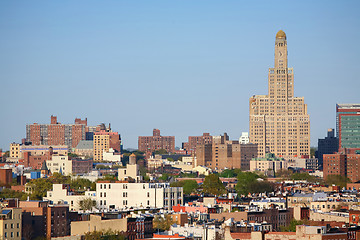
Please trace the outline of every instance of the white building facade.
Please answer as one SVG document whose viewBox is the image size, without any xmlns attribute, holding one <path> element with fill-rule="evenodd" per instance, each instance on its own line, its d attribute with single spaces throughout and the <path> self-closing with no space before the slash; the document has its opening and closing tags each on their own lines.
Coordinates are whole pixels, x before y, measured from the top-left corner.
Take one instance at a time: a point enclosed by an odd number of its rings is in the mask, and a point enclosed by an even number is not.
<svg viewBox="0 0 360 240">
<path fill-rule="evenodd" d="M 135 208 L 164 208 L 170 210 L 177 204 L 183 204 L 183 191 L 182 187 L 170 187 L 169 183 L 136 183 L 120 182 L 112 183 L 108 181 L 99 181 L 96 185 L 96 196 L 97 206 L 102 210 Z"/>
<path fill-rule="evenodd" d="M 73 192 L 69 191 L 69 186 L 65 184 L 53 184 L 53 190 L 51 191 L 47 191 L 47 196 L 42 199 L 44 200 L 48 200 L 55 204 L 61 203 L 62 204 L 68 204 L 69 206 L 69 210 L 72 211 L 77 211 L 81 210 L 80 203 L 82 201 L 89 198 L 94 201 L 96 201 L 96 191 L 85 191 L 85 195 L 79 195 Z"/>
<path fill-rule="evenodd" d="M 71 175 L 72 173 L 72 160 L 69 160 L 67 155 L 52 155 L 52 159 L 51 160 L 47 160 L 46 163 L 48 170 L 52 173 L 56 173 L 54 172 L 60 173 L 64 175 Z"/>
</svg>

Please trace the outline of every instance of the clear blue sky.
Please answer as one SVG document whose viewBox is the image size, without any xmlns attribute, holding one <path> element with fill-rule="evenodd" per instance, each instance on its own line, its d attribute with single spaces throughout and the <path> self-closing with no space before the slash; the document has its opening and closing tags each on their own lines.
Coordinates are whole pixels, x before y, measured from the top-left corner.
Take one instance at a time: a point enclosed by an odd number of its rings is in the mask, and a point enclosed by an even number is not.
<svg viewBox="0 0 360 240">
<path fill-rule="evenodd" d="M 248 98 L 255 94 L 267 94 L 267 71 L 273 65 L 275 33 L 282 28 L 287 34 L 290 67 L 294 67 L 295 77 L 295 96 L 304 96 L 311 119 L 311 146 L 317 145 L 317 139 L 326 135 L 327 128 L 335 128 L 335 103 L 360 103 L 360 81 L 359 77 L 360 55 L 360 1 L 174 1 L 105 1 L 17 1 L 0 1 L 0 75 L 1 87 L 0 148 L 7 150 L 11 141 L 19 142 L 25 135 L 26 123 L 50 123 L 50 114 L 57 115 L 60 123 L 73 123 L 75 117 L 88 118 L 89 125 L 96 125 L 102 122 L 111 123 L 113 130 L 121 133 L 125 148 L 136 148 L 138 135 L 152 135 L 152 128 L 160 128 L 162 135 L 175 135 L 177 147 L 191 135 L 201 135 L 204 131 L 216 136 L 226 131 L 232 139 L 237 139 L 243 131 L 248 131 Z"/>
</svg>

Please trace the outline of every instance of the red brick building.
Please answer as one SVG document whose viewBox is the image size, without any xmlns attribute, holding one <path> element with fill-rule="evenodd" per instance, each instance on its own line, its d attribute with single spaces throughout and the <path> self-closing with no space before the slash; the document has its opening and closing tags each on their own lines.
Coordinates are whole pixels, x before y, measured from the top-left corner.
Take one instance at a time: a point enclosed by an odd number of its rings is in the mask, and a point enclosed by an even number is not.
<svg viewBox="0 0 360 240">
<path fill-rule="evenodd" d="M 87 173 L 92 171 L 93 165 L 93 159 L 72 159 L 72 173 L 75 174 L 82 174 Z"/>
<path fill-rule="evenodd" d="M 34 169 L 41 169 L 42 166 L 44 161 L 51 160 L 52 153 L 50 152 L 45 153 L 47 154 L 41 155 L 33 155 L 29 152 L 24 152 L 23 157 L 24 155 L 23 159 L 19 160 L 19 162 L 23 163 L 25 167 L 30 167 Z"/>
<path fill-rule="evenodd" d="M 34 239 L 37 237 L 45 237 L 48 239 L 70 235 L 70 230 L 69 209 L 67 205 L 49 205 L 49 203 L 45 201 L 20 201 L 19 206 L 22 210 L 23 219 L 22 221 L 23 229 L 22 231 L 24 239 Z"/>
<path fill-rule="evenodd" d="M 53 205 L 55 206 L 48 206 L 46 210 L 46 235 L 47 239 L 51 239 L 55 237 L 59 237 L 66 236 L 70 235 L 70 230 L 69 211 L 69 207 L 67 206 Z"/>
<path fill-rule="evenodd" d="M 78 144 L 80 140 L 86 140 L 87 119 L 83 120 L 76 118 L 75 120 L 75 124 L 62 124 L 57 121 L 57 116 L 51 116 L 51 124 L 36 124 L 38 123 L 30 124 L 26 125 L 26 141 L 32 143 L 32 145 L 66 145 L 70 148 L 75 148 Z"/>
<path fill-rule="evenodd" d="M 326 179 L 328 175 L 340 175 L 348 177 L 352 181 L 350 182 L 355 182 L 360 181 L 360 154 L 356 154 L 356 149 L 343 149 L 342 152 L 333 154 L 323 154 L 323 164 L 324 178 Z"/>
<path fill-rule="evenodd" d="M 323 168 L 324 178 L 326 179 L 328 175 L 340 175 L 345 176 L 347 171 L 346 166 L 346 154 L 336 153 L 334 154 L 324 154 L 323 157 Z"/>
<path fill-rule="evenodd" d="M 161 136 L 160 134 L 160 130 L 158 129 L 154 129 L 153 132 L 153 136 L 139 136 L 138 141 L 138 149 L 139 151 L 148 152 L 154 152 L 152 151 L 163 149 L 172 154 L 175 150 L 175 136 Z"/>
<path fill-rule="evenodd" d="M 189 136 L 188 138 L 188 142 L 186 142 L 182 143 L 182 148 L 188 151 L 196 151 L 196 147 L 197 145 L 208 144 L 212 144 L 213 137 L 208 133 L 203 133 L 203 135 L 201 136 Z"/>
<path fill-rule="evenodd" d="M 0 184 L 3 185 L 7 186 L 11 185 L 12 181 L 12 170 L 10 169 L 0 169 Z"/>
<path fill-rule="evenodd" d="M 359 225 L 360 223 L 360 211 L 358 210 L 350 210 L 349 213 L 349 223 L 352 224 Z"/>
</svg>

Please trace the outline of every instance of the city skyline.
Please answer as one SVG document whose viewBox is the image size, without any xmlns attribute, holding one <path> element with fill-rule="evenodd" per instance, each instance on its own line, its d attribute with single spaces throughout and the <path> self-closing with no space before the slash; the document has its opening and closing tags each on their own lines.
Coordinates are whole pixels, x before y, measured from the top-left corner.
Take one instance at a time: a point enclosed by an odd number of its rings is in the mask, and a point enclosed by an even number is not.
<svg viewBox="0 0 360 240">
<path fill-rule="evenodd" d="M 292 3 L 279 2 L 275 3 L 262 2 L 247 4 L 231 1 L 224 3 L 213 1 L 206 4 L 187 2 L 107 2 L 103 3 L 89 2 L 54 2 L 38 3 L 18 1 L 0 3 L 0 32 L 4 37 L 0 39 L 0 76 L 2 87 L 0 98 L 2 109 L 0 123 L 0 148 L 7 151 L 11 142 L 18 142 L 26 136 L 26 124 L 39 123 L 49 123 L 49 115 L 56 115 L 60 123 L 72 123 L 74 118 L 87 118 L 90 126 L 110 122 L 114 131 L 120 132 L 125 148 L 137 148 L 137 137 L 151 135 L 153 128 L 158 128 L 164 136 L 176 136 L 176 147 L 187 141 L 187 136 L 200 136 L 204 131 L 216 136 L 227 132 L 231 139 L 238 139 L 242 132 L 249 132 L 249 114 L 248 99 L 254 94 L 267 94 L 267 69 L 273 65 L 273 43 L 275 34 L 281 29 L 285 31 L 289 42 L 289 66 L 295 67 L 295 96 L 303 96 L 308 106 L 311 124 L 311 146 L 317 145 L 317 139 L 325 137 L 327 128 L 336 128 L 336 103 L 358 103 L 360 84 L 357 74 L 360 50 L 356 43 L 360 41 L 360 34 L 356 30 L 360 24 L 360 18 L 356 10 L 359 6 L 359 2 L 310 2 Z"/>
</svg>

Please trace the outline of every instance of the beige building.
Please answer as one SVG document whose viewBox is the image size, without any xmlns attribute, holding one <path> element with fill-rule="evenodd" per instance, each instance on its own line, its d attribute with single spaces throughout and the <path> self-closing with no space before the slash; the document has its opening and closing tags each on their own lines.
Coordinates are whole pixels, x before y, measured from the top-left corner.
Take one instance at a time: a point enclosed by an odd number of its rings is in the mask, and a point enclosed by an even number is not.
<svg viewBox="0 0 360 240">
<path fill-rule="evenodd" d="M 343 212 L 334 212 L 336 211 L 330 212 L 312 211 L 310 211 L 310 215 L 309 220 L 314 221 L 329 221 L 342 222 L 349 223 L 349 213 Z"/>
<path fill-rule="evenodd" d="M 48 152 L 50 147 L 51 147 L 54 154 L 60 154 L 67 155 L 68 153 L 68 147 L 65 145 L 52 145 L 54 146 L 46 145 L 22 145 L 18 143 L 11 143 L 10 145 L 9 158 L 14 159 L 20 159 L 24 157 L 24 152 L 30 152 L 32 156 L 33 155 L 44 155 Z"/>
<path fill-rule="evenodd" d="M 67 155 L 52 155 L 52 159 L 46 161 L 46 165 L 48 169 L 52 174 L 56 172 L 65 175 L 71 175 L 72 173 L 72 160 L 69 160 Z"/>
<path fill-rule="evenodd" d="M 261 158 L 255 158 L 250 161 L 250 171 L 259 171 L 264 173 L 265 174 L 273 174 L 283 168 L 287 169 L 287 162 L 282 158 L 276 158 L 274 154 L 268 153 L 265 157 Z"/>
<path fill-rule="evenodd" d="M 258 156 L 262 157 L 269 152 L 274 153 L 285 158 L 297 156 L 310 155 L 310 120 L 307 111 L 307 106 L 304 102 L 304 97 L 294 97 L 294 75 L 293 68 L 288 68 L 288 63 L 287 54 L 288 56 L 286 34 L 281 30 L 276 34 L 275 47 L 275 67 L 269 69 L 268 78 L 268 95 L 255 95 L 249 98 L 249 115 L 250 142 L 258 145 Z"/>
<path fill-rule="evenodd" d="M 104 130 L 104 129 L 94 133 L 93 140 L 93 158 L 95 162 L 103 161 L 103 156 L 104 152 L 108 153 L 110 148 L 112 148 L 116 153 L 120 153 L 121 147 L 121 140 L 120 135 L 118 132 L 114 132 L 109 128 L 108 130 Z"/>
<path fill-rule="evenodd" d="M 22 225 L 21 227 L 22 219 L 22 212 L 21 208 L 1 208 L 0 211 L 0 235 L 1 239 L 21 240 L 21 233 Z"/>
<path fill-rule="evenodd" d="M 66 155 L 68 154 L 68 146 L 66 145 L 21 145 L 20 148 L 20 157 L 23 158 L 23 156 L 24 152 L 28 152 L 32 155 L 45 155 L 47 152 L 52 151 L 53 154 Z"/>
<path fill-rule="evenodd" d="M 129 179 L 130 178 L 134 179 L 136 182 L 140 182 L 142 180 L 142 176 L 140 174 L 139 167 L 140 166 L 136 164 L 136 156 L 133 152 L 129 157 L 129 162 L 126 166 L 125 168 L 119 168 L 118 171 L 118 178 L 120 181 L 124 181 Z"/>
<path fill-rule="evenodd" d="M 11 143 L 10 146 L 10 150 L 9 157 L 12 158 L 21 158 L 20 151 L 20 144 L 16 143 Z"/>
<path fill-rule="evenodd" d="M 100 135 L 94 135 L 93 146 L 93 152 L 94 161 L 102 161 L 103 159 L 103 152 L 108 152 L 109 150 L 109 146 L 110 136 L 108 135 L 102 135 L 98 134 Z"/>
<path fill-rule="evenodd" d="M 225 132 L 223 136 L 213 136 L 212 144 L 207 144 L 197 145 L 196 156 L 196 165 L 204 166 L 208 167 L 212 169 L 224 169 L 228 168 L 231 169 L 236 168 L 244 170 L 250 170 L 250 159 L 257 157 L 257 144 L 240 144 L 239 141 L 230 141 L 228 136 Z"/>
<path fill-rule="evenodd" d="M 107 231 L 109 228 L 113 231 L 126 232 L 127 230 L 127 218 L 117 219 L 107 219 L 103 220 L 101 216 L 97 215 L 90 215 L 90 220 L 88 221 L 75 221 L 71 222 L 71 234 L 72 236 L 79 235 L 83 235 L 88 232 L 99 231 Z"/>
</svg>

